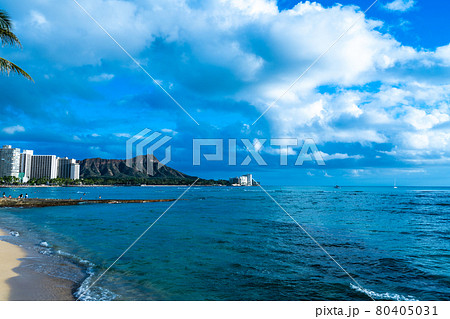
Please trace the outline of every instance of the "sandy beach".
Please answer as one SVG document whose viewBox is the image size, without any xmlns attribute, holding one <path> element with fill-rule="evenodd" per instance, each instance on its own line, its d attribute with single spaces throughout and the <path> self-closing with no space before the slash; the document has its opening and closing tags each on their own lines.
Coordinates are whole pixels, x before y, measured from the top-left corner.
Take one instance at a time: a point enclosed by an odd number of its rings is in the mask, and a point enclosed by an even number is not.
<svg viewBox="0 0 450 319">
<path fill-rule="evenodd" d="M 10 300 L 11 291 L 10 286 L 7 281 L 12 278 L 19 275 L 13 270 L 19 266 L 21 262 L 19 259 L 25 257 L 26 255 L 25 251 L 18 246 L 0 240 L 0 279 L 0 301 Z M 0 229 L 0 236 L 6 236 L 8 235 Z"/>
<path fill-rule="evenodd" d="M 35 271 L 36 262 L 45 267 L 52 267 L 46 261 L 44 256 L 40 256 L 34 252 L 29 252 L 16 245 L 10 243 L 0 239 L 0 301 L 27 300 L 57 300 L 70 301 L 74 300 L 72 292 L 76 285 L 72 281 L 54 277 Z M 0 229 L 0 236 L 9 236 L 9 234 Z M 74 267 L 73 271 L 81 271 Z"/>
</svg>

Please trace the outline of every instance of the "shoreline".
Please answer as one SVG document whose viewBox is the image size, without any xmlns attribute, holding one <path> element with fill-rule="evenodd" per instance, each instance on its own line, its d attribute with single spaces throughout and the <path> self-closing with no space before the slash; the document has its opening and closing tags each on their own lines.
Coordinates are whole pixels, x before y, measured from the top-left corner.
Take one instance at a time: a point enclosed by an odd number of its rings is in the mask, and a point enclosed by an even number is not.
<svg viewBox="0 0 450 319">
<path fill-rule="evenodd" d="M 20 259 L 26 257 L 25 251 L 20 247 L 0 239 L 0 254 L 1 258 L 0 265 L 0 301 L 5 301 L 10 300 L 11 296 L 11 288 L 8 282 L 15 277 L 20 275 L 15 271 L 17 267 L 19 267 L 21 263 Z M 0 229 L 0 236 L 7 236 L 10 235 Z"/>
<path fill-rule="evenodd" d="M 152 185 L 148 185 L 144 184 L 142 185 L 0 185 L 0 188 L 46 188 L 63 187 L 61 188 L 68 187 L 88 188 L 103 187 L 187 187 L 191 184 L 186 184 L 174 185 L 170 184 Z M 237 186 L 225 185 L 194 185 L 194 187 L 235 187 Z"/>
<path fill-rule="evenodd" d="M 52 264 L 46 260 L 45 256 L 31 249 L 27 249 L 16 243 L 15 237 L 11 236 L 6 230 L 0 228 L 0 301 L 75 301 L 73 293 L 80 286 L 71 280 L 55 277 L 38 270 L 39 267 L 50 268 Z"/>
</svg>

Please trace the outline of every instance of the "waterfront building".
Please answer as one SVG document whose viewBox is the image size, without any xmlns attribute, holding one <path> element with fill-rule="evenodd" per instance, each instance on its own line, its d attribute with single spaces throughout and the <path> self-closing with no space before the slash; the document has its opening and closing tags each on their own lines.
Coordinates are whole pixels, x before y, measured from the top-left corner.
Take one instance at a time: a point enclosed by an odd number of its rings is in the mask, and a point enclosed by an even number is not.
<svg viewBox="0 0 450 319">
<path fill-rule="evenodd" d="M 57 178 L 57 159 L 55 155 L 33 155 L 31 163 L 31 178 L 46 178 L 53 179 Z"/>
<path fill-rule="evenodd" d="M 75 159 L 70 159 L 66 157 L 64 158 L 58 158 L 57 161 L 58 172 L 57 173 L 57 177 L 60 178 L 75 179 L 73 180 L 79 179 L 80 166 L 79 165 L 76 161 Z"/>
<path fill-rule="evenodd" d="M 248 174 L 237 177 L 231 178 L 229 180 L 232 185 L 241 186 L 253 186 L 253 179 L 252 174 Z"/>
<path fill-rule="evenodd" d="M 54 179 L 58 177 L 76 180 L 80 178 L 80 165 L 75 159 L 63 158 L 58 158 L 54 155 L 34 155 L 33 150 L 25 150 L 21 153 L 19 148 L 14 148 L 10 145 L 4 145 L 0 150 L 0 177 L 9 176 L 19 178 L 22 183 L 26 183 L 32 178 L 43 178 Z"/>
<path fill-rule="evenodd" d="M 32 150 L 23 150 L 21 154 L 20 155 L 20 164 L 19 177 L 21 180 L 21 182 L 26 183 L 31 177 L 31 164 L 32 160 L 33 152 Z"/>
<path fill-rule="evenodd" d="M 70 173 L 70 179 L 75 180 L 81 179 L 80 178 L 80 164 L 78 163 L 73 163 L 71 164 Z"/>
<path fill-rule="evenodd" d="M 5 177 L 9 176 L 18 178 L 20 170 L 20 149 L 14 148 L 10 145 L 4 145 L 0 150 L 0 177 Z"/>
<path fill-rule="evenodd" d="M 253 186 L 253 179 L 252 174 L 249 174 L 245 175 L 247 180 L 247 185 L 245 186 Z"/>
</svg>

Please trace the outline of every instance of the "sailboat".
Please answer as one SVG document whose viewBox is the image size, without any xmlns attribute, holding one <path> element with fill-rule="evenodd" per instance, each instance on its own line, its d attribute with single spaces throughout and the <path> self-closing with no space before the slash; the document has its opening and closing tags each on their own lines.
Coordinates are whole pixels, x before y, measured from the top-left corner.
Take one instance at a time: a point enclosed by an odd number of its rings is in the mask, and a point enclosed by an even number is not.
<svg viewBox="0 0 450 319">
<path fill-rule="evenodd" d="M 395 189 L 399 188 L 396 186 L 396 180 L 394 178 L 394 189 Z"/>
</svg>

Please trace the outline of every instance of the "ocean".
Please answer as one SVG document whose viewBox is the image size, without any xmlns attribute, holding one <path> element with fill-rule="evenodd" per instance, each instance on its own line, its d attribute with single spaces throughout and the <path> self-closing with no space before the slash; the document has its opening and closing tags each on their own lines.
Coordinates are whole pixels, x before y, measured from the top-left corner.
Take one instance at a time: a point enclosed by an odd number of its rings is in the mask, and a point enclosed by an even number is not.
<svg viewBox="0 0 450 319">
<path fill-rule="evenodd" d="M 90 289 L 86 290 L 172 203 L 116 204 L 103 204 L 40 208 L 0 208 L 0 227 L 14 234 L 9 240 L 46 256 L 54 266 L 39 270 L 55 277 L 63 276 L 76 282 L 75 298 L 83 300 L 371 300 L 447 300 L 450 296 L 450 188 L 402 187 L 395 189 L 391 187 L 301 187 L 263 186 L 267 191 L 362 287 L 357 285 L 297 224 L 258 187 L 198 187 L 194 186 Z M 0 190 L 15 197 L 27 193 L 30 198 L 38 198 L 137 199 L 177 198 L 187 187 L 46 187 L 42 188 L 4 188 Z M 73 271 L 73 264 L 82 270 L 84 277 Z"/>
</svg>

